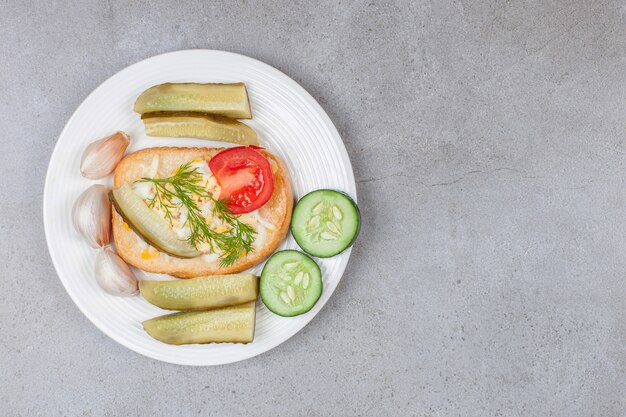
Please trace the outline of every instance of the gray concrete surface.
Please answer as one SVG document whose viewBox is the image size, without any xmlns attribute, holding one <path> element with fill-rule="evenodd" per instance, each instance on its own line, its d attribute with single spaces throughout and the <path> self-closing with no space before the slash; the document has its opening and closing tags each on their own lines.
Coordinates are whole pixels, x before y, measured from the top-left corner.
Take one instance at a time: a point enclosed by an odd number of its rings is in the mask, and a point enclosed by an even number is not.
<svg viewBox="0 0 626 417">
<path fill-rule="evenodd" d="M 0 402 L 3 416 L 527 416 L 626 416 L 626 142 L 626 4 L 622 1 L 483 1 L 309 2 L 133 1 L 29 2 L 0 0 L 0 99 L 2 103 L 0 241 L 2 293 L 0 300 Z M 191 368 L 156 362 L 129 351 L 100 333 L 76 308 L 58 281 L 47 252 L 42 225 L 42 191 L 48 159 L 57 137 L 73 110 L 103 80 L 128 65 L 155 54 L 186 48 L 219 48 L 256 57 L 286 72 L 315 96 L 338 126 L 354 164 L 364 225 L 346 274 L 332 300 L 306 329 L 283 345 L 255 359 L 223 367 Z"/>
</svg>

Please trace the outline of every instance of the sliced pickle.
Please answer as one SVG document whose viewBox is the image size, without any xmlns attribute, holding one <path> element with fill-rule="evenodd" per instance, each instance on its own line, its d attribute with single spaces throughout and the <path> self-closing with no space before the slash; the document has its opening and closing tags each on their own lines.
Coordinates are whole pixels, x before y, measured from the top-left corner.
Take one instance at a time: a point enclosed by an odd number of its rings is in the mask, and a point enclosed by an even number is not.
<svg viewBox="0 0 626 417">
<path fill-rule="evenodd" d="M 253 274 L 235 274 L 231 275 L 211 276 L 182 280 L 160 281 L 150 281 L 144 280 L 140 281 L 140 291 L 144 298 L 152 304 L 164 309 L 175 310 L 203 310 L 236 305 L 255 300 L 258 294 L 258 277 Z"/>
<path fill-rule="evenodd" d="M 251 119 L 252 117 L 247 91 L 244 83 L 220 84 L 211 83 L 207 84 L 189 83 L 166 83 L 151 87 L 140 95 L 136 101 L 134 108 L 135 112 L 142 114 L 146 113 L 167 111 L 172 112 L 180 111 L 205 112 L 240 119 Z"/>
<path fill-rule="evenodd" d="M 252 128 L 245 124 L 229 118 L 204 113 L 182 112 L 162 112 L 142 114 L 142 119 L 144 123 L 147 136 L 170 137 L 187 137 L 223 141 L 245 145 L 258 145 L 259 141 L 256 133 Z"/>
<path fill-rule="evenodd" d="M 152 337 L 162 342 L 175 345 L 207 343 L 222 343 L 226 342 L 239 343 L 248 343 L 253 341 L 255 328 L 255 315 L 256 311 L 255 302 L 251 301 L 240 305 L 206 311 L 190 312 L 180 312 L 154 318 L 143 322 L 144 329 Z"/>
<path fill-rule="evenodd" d="M 170 227 L 169 223 L 156 212 L 149 208 L 141 197 L 134 192 L 129 184 L 124 184 L 120 188 L 112 190 L 110 194 L 110 198 L 116 210 L 129 226 L 132 229 L 151 245 L 164 252 L 177 257 L 188 258 L 198 257 L 202 254 L 185 240 L 181 240 L 174 230 Z"/>
</svg>

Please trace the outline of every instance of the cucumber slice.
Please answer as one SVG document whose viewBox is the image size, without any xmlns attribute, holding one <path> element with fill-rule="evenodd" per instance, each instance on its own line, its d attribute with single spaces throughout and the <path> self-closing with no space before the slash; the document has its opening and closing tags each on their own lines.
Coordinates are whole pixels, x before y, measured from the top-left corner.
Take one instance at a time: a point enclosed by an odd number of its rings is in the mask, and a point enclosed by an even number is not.
<svg viewBox="0 0 626 417">
<path fill-rule="evenodd" d="M 207 343 L 222 343 L 226 342 L 239 343 L 248 343 L 254 340 L 256 304 L 252 301 L 247 303 L 235 306 L 212 310 L 197 312 L 180 312 L 154 318 L 143 322 L 144 329 L 152 337 L 162 342 L 175 345 Z"/>
<path fill-rule="evenodd" d="M 344 193 L 332 190 L 324 189 L 311 192 L 301 198 L 294 209 L 291 221 L 291 232 L 299 246 L 308 254 L 322 258 L 332 257 L 342 252 L 354 242 L 360 230 L 360 212 L 355 202 Z"/>
<path fill-rule="evenodd" d="M 202 113 L 179 112 L 169 113 L 158 112 L 160 113 L 146 113 L 141 116 L 148 136 L 165 137 L 187 137 L 203 139 L 223 141 L 244 145 L 258 145 L 259 141 L 256 133 L 252 128 L 245 124 L 229 118 Z"/>
<path fill-rule="evenodd" d="M 281 316 L 288 317 L 299 315 L 308 312 L 316 303 L 321 295 L 323 287 L 320 268 L 315 261 L 303 253 L 293 250 L 285 250 L 274 253 L 268 260 L 263 269 L 260 280 L 260 292 L 263 303 L 271 311 Z"/>
<path fill-rule="evenodd" d="M 204 112 L 240 119 L 251 119 L 252 117 L 247 91 L 244 83 L 221 84 L 211 83 L 207 84 L 191 83 L 166 83 L 154 86 L 143 92 L 137 99 L 134 106 L 134 111 L 141 114 L 153 112 L 172 111 L 181 111 Z"/>
<path fill-rule="evenodd" d="M 118 213 L 134 231 L 151 245 L 160 250 L 171 255 L 183 258 L 193 258 L 203 254 L 192 246 L 185 240 L 181 240 L 165 219 L 147 206 L 142 198 L 134 192 L 130 185 L 124 184 L 120 188 L 112 190 L 109 195 L 112 203 Z"/>
<path fill-rule="evenodd" d="M 152 304 L 164 309 L 175 310 L 203 310 L 236 305 L 255 300 L 258 294 L 258 278 L 253 274 L 235 274 L 231 275 L 225 275 L 202 277 L 182 280 L 156 281 L 141 280 L 139 284 L 140 291 L 144 298 Z"/>
</svg>

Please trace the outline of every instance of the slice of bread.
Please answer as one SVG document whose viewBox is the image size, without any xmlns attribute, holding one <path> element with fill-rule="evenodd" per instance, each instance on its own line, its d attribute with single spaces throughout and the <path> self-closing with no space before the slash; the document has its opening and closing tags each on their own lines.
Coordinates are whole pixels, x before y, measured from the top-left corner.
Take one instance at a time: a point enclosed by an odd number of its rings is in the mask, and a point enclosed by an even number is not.
<svg viewBox="0 0 626 417">
<path fill-rule="evenodd" d="M 228 274 L 240 272 L 259 263 L 269 256 L 280 244 L 288 231 L 293 205 L 293 197 L 286 168 L 278 157 L 264 150 L 258 150 L 269 159 L 274 176 L 274 189 L 271 199 L 259 210 L 259 214 L 269 228 L 258 226 L 263 232 L 258 235 L 255 250 L 241 258 L 229 267 L 221 267 L 216 255 L 208 255 L 187 259 L 174 257 L 161 252 L 150 246 L 124 223 L 120 215 L 114 209 L 112 216 L 114 241 L 119 255 L 128 263 L 140 269 L 150 272 L 168 274 L 183 278 L 221 274 Z M 168 177 L 181 165 L 198 158 L 208 160 L 224 148 L 177 148 L 165 147 L 144 149 L 126 156 L 117 166 L 114 177 L 114 187 L 118 188 L 124 184 L 131 184 L 145 176 L 149 176 L 155 165 L 154 161 L 158 161 L 158 177 Z"/>
</svg>

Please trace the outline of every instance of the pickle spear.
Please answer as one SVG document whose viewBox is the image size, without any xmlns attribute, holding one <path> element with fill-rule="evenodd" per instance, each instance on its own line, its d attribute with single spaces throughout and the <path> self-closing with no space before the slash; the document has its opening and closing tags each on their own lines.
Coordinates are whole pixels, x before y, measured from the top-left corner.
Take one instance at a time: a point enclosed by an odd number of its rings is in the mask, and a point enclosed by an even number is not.
<svg viewBox="0 0 626 417">
<path fill-rule="evenodd" d="M 186 258 L 191 258 L 203 255 L 185 240 L 180 239 L 176 233 L 170 226 L 168 222 L 157 213 L 148 207 L 142 198 L 133 191 L 130 185 L 124 184 L 120 188 L 112 190 L 110 194 L 110 200 L 118 213 L 132 229 L 151 245 L 164 252 L 177 257 Z"/>
<path fill-rule="evenodd" d="M 169 137 L 187 137 L 223 141 L 245 145 L 258 145 L 259 141 L 256 133 L 252 128 L 245 124 L 229 118 L 204 113 L 182 112 L 161 112 L 157 113 L 146 113 L 141 116 L 148 136 Z"/>
<path fill-rule="evenodd" d="M 175 310 L 203 310 L 236 305 L 255 300 L 258 294 L 258 277 L 253 274 L 235 274 L 231 275 L 209 276 L 183 280 L 155 281 L 141 280 L 139 288 L 144 298 L 152 304 L 164 309 Z"/>
<path fill-rule="evenodd" d="M 140 114 L 165 111 L 172 112 L 180 111 L 205 112 L 238 119 L 251 119 L 252 117 L 247 91 L 244 83 L 220 84 L 211 83 L 207 84 L 189 83 L 166 83 L 151 87 L 140 95 L 135 103 L 134 110 Z"/>
<path fill-rule="evenodd" d="M 192 312 L 180 312 L 154 318 L 143 322 L 143 327 L 148 334 L 161 342 L 174 345 L 208 343 L 222 343 L 226 342 L 239 343 L 248 343 L 254 340 L 256 304 L 252 301 L 247 303 L 235 306 L 212 310 Z"/>
</svg>

